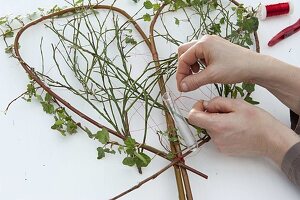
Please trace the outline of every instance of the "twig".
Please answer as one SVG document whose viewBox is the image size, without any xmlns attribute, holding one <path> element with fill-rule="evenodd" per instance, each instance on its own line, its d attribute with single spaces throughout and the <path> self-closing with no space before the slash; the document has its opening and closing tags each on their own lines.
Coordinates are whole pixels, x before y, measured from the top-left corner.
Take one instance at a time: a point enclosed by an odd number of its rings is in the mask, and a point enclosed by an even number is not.
<svg viewBox="0 0 300 200">
<path fill-rule="evenodd" d="M 4 112 L 4 114 L 8 114 L 7 113 L 11 105 L 16 101 L 27 93 L 27 92 L 28 91 L 24 92 L 20 95 L 11 101 L 7 106 Z"/>
</svg>

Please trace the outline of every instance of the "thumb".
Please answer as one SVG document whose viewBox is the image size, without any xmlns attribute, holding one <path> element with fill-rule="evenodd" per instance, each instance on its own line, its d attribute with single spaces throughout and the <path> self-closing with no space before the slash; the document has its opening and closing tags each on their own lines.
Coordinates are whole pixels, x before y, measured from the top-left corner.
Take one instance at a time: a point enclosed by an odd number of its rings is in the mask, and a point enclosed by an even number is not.
<svg viewBox="0 0 300 200">
<path fill-rule="evenodd" d="M 205 112 L 205 107 L 204 109 L 203 101 L 198 101 L 193 107 L 189 113 L 188 117 L 188 121 L 192 124 L 199 127 L 206 129 L 214 125 L 212 123 L 214 122 L 213 117 L 214 114 L 215 116 L 215 113 L 211 113 Z"/>
<path fill-rule="evenodd" d="M 236 110 L 236 106 L 237 100 L 221 97 L 216 97 L 208 102 L 204 102 L 203 104 L 205 109 L 208 111 L 206 112 L 215 113 L 228 113 L 232 112 Z"/>
<path fill-rule="evenodd" d="M 194 90 L 199 88 L 199 87 L 204 85 L 210 83 L 209 77 L 209 73 L 208 68 L 205 69 L 196 74 L 193 74 L 185 77 L 182 81 L 180 87 L 183 92 L 193 91 Z"/>
</svg>

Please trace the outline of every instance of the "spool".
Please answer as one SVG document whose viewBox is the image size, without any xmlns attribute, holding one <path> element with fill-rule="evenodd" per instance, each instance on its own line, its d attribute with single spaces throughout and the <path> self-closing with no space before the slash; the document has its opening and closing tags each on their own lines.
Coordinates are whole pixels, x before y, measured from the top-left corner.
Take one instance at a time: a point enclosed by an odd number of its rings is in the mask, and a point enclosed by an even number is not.
<svg viewBox="0 0 300 200">
<path fill-rule="evenodd" d="M 259 7 L 258 12 L 258 17 L 260 20 L 264 20 L 267 18 L 275 16 L 287 15 L 292 14 L 294 10 L 294 6 L 292 1 L 291 0 L 287 2 L 274 4 L 266 5 L 261 4 Z"/>
</svg>

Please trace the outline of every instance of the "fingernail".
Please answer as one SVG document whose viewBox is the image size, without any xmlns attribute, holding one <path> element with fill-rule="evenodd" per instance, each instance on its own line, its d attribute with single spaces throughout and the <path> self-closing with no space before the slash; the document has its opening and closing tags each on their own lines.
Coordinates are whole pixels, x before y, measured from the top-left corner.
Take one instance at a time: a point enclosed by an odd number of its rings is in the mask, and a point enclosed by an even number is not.
<svg viewBox="0 0 300 200">
<path fill-rule="evenodd" d="M 188 87 L 186 83 L 184 81 L 181 85 L 181 88 L 183 92 L 184 92 L 188 91 Z"/>
<path fill-rule="evenodd" d="M 203 103 L 204 108 L 206 109 L 208 105 L 208 102 L 204 100 Z"/>
</svg>

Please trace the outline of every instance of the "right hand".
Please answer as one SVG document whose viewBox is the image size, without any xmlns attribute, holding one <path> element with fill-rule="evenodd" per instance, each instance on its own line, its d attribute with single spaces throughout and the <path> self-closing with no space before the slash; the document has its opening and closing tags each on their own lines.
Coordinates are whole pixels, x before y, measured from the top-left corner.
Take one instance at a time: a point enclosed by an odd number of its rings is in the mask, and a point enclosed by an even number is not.
<svg viewBox="0 0 300 200">
<path fill-rule="evenodd" d="M 268 113 L 265 111 L 241 100 L 231 99 L 221 97 L 217 97 L 207 102 L 200 101 L 194 105 L 193 109 L 190 111 L 188 119 L 190 123 L 196 126 L 201 127 L 206 129 L 212 140 L 219 150 L 223 153 L 236 156 L 237 155 L 250 156 L 257 155 L 269 157 L 280 166 L 283 158 L 286 153 L 292 146 L 300 141 L 300 138 L 290 129 L 281 123 Z"/>
<path fill-rule="evenodd" d="M 260 67 L 263 63 L 260 58 L 264 56 L 250 50 L 234 44 L 218 36 L 208 35 L 204 35 L 199 41 L 195 41 L 181 45 L 178 50 L 178 67 L 176 75 L 177 85 L 179 91 L 186 92 L 194 90 L 205 84 L 214 83 L 222 83 L 226 84 L 244 82 L 251 82 L 255 78 L 255 74 L 259 74 Z M 206 67 L 204 70 L 199 72 L 199 68 L 198 61 L 200 60 L 205 63 Z"/>
</svg>

